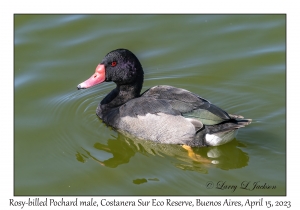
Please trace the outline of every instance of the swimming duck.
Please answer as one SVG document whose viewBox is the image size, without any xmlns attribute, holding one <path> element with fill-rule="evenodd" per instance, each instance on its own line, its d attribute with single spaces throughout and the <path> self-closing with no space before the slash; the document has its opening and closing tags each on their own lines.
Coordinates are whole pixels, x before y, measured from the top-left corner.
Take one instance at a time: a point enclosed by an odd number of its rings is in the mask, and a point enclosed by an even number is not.
<svg viewBox="0 0 300 210">
<path fill-rule="evenodd" d="M 209 101 L 187 90 L 166 85 L 160 85 L 150 88 L 141 94 L 144 77 L 143 68 L 137 57 L 130 51 L 126 49 L 118 49 L 108 53 L 97 67 L 94 74 L 88 79 L 77 86 L 77 89 L 83 89 L 88 88 L 103 82 L 114 82 L 116 86 L 100 103 L 97 108 L 96 113 L 103 122 L 121 132 L 128 134 L 137 138 L 165 144 L 174 144 L 185 145 L 189 147 L 193 147 L 216 146 L 224 144 L 234 139 L 239 128 L 243 127 L 251 123 L 251 119 L 244 119 L 242 116 L 229 114 L 225 111 L 209 102 Z"/>
</svg>

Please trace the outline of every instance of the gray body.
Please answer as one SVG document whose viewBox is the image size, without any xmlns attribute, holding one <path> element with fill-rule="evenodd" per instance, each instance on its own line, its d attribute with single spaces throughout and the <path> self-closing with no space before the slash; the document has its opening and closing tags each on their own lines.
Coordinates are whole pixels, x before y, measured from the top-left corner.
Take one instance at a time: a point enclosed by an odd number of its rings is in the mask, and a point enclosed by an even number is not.
<svg viewBox="0 0 300 210">
<path fill-rule="evenodd" d="M 144 139 L 166 144 L 182 144 L 199 147 L 204 146 L 215 146 L 224 144 L 234 139 L 238 128 L 243 127 L 247 124 L 249 124 L 249 120 L 244 120 L 239 116 L 230 115 L 226 112 L 197 95 L 186 90 L 170 86 L 162 85 L 153 87 L 145 92 L 139 97 L 130 100 L 126 103 L 108 113 L 102 111 L 101 102 L 97 109 L 97 115 L 107 124 L 122 132 L 127 133 L 141 139 Z M 104 116 L 109 114 L 109 118 Z"/>
</svg>

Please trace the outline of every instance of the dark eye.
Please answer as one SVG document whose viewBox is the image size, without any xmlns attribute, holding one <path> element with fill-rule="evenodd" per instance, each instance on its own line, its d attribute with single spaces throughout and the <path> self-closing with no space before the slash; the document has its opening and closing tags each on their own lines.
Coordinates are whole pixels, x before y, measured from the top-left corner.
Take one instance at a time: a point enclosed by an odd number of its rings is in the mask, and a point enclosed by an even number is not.
<svg viewBox="0 0 300 210">
<path fill-rule="evenodd" d="M 112 67 L 116 66 L 117 64 L 116 60 L 115 62 L 114 60 L 111 64 Z"/>
</svg>

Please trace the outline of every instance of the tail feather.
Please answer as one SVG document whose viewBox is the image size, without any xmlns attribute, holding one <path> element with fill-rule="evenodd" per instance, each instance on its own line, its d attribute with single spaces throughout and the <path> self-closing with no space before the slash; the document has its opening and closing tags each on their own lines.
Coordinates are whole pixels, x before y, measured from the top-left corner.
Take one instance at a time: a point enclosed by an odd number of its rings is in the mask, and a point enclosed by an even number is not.
<svg viewBox="0 0 300 210">
<path fill-rule="evenodd" d="M 251 124 L 252 120 L 253 119 L 243 119 L 241 120 L 237 120 L 238 124 L 240 125 L 244 125 L 245 126 Z"/>
<path fill-rule="evenodd" d="M 218 146 L 229 142 L 234 139 L 237 134 L 239 128 L 241 128 L 251 124 L 252 120 L 253 119 L 245 119 L 244 120 L 242 116 L 234 115 L 230 115 L 231 119 L 214 125 L 204 125 L 197 130 L 195 137 L 195 139 L 187 144 L 188 145 L 194 147 L 214 146 Z"/>
<path fill-rule="evenodd" d="M 229 115 L 231 118 L 232 119 L 244 119 L 244 117 L 240 115 L 233 114 L 229 114 Z"/>
<path fill-rule="evenodd" d="M 211 134 L 214 133 L 222 132 L 231 130 L 238 129 L 245 126 L 250 124 L 252 120 L 250 119 L 243 119 L 235 120 L 237 119 L 232 119 L 228 121 L 227 121 L 214 125 L 210 125 L 206 126 L 207 132 Z"/>
<path fill-rule="evenodd" d="M 250 119 L 231 119 L 231 120 L 216 125 L 206 126 L 205 127 L 206 132 L 205 139 L 205 143 L 208 145 L 212 146 L 216 146 L 224 144 L 234 139 L 237 133 L 238 129 L 250 124 L 252 120 Z"/>
</svg>

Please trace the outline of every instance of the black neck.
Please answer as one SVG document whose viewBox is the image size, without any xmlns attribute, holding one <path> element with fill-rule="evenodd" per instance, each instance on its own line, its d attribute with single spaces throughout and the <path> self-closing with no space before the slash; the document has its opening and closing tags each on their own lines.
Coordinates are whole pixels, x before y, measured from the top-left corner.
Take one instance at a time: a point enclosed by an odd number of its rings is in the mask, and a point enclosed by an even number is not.
<svg viewBox="0 0 300 210">
<path fill-rule="evenodd" d="M 141 69 L 138 74 L 134 81 L 128 84 L 119 84 L 115 81 L 116 85 L 117 85 L 115 89 L 114 89 L 100 102 L 99 107 L 100 109 L 98 115 L 101 118 L 102 115 L 108 111 L 112 110 L 124 104 L 130 100 L 139 97 L 142 88 L 143 82 L 143 70 Z"/>
<path fill-rule="evenodd" d="M 132 84 L 126 84 L 118 85 L 117 83 L 117 87 L 110 92 L 100 103 L 102 107 L 104 106 L 107 108 L 114 108 L 122 105 L 128 101 L 132 99 L 140 96 L 141 88 L 142 90 L 143 79 L 137 81 L 140 81 Z"/>
<path fill-rule="evenodd" d="M 117 84 L 117 87 L 110 92 L 101 102 L 101 105 L 106 105 L 110 107 L 111 108 L 117 107 L 125 103 L 131 99 L 132 99 L 139 96 L 139 92 L 138 94 L 135 89 L 131 86 L 127 85 L 118 86 Z"/>
</svg>

